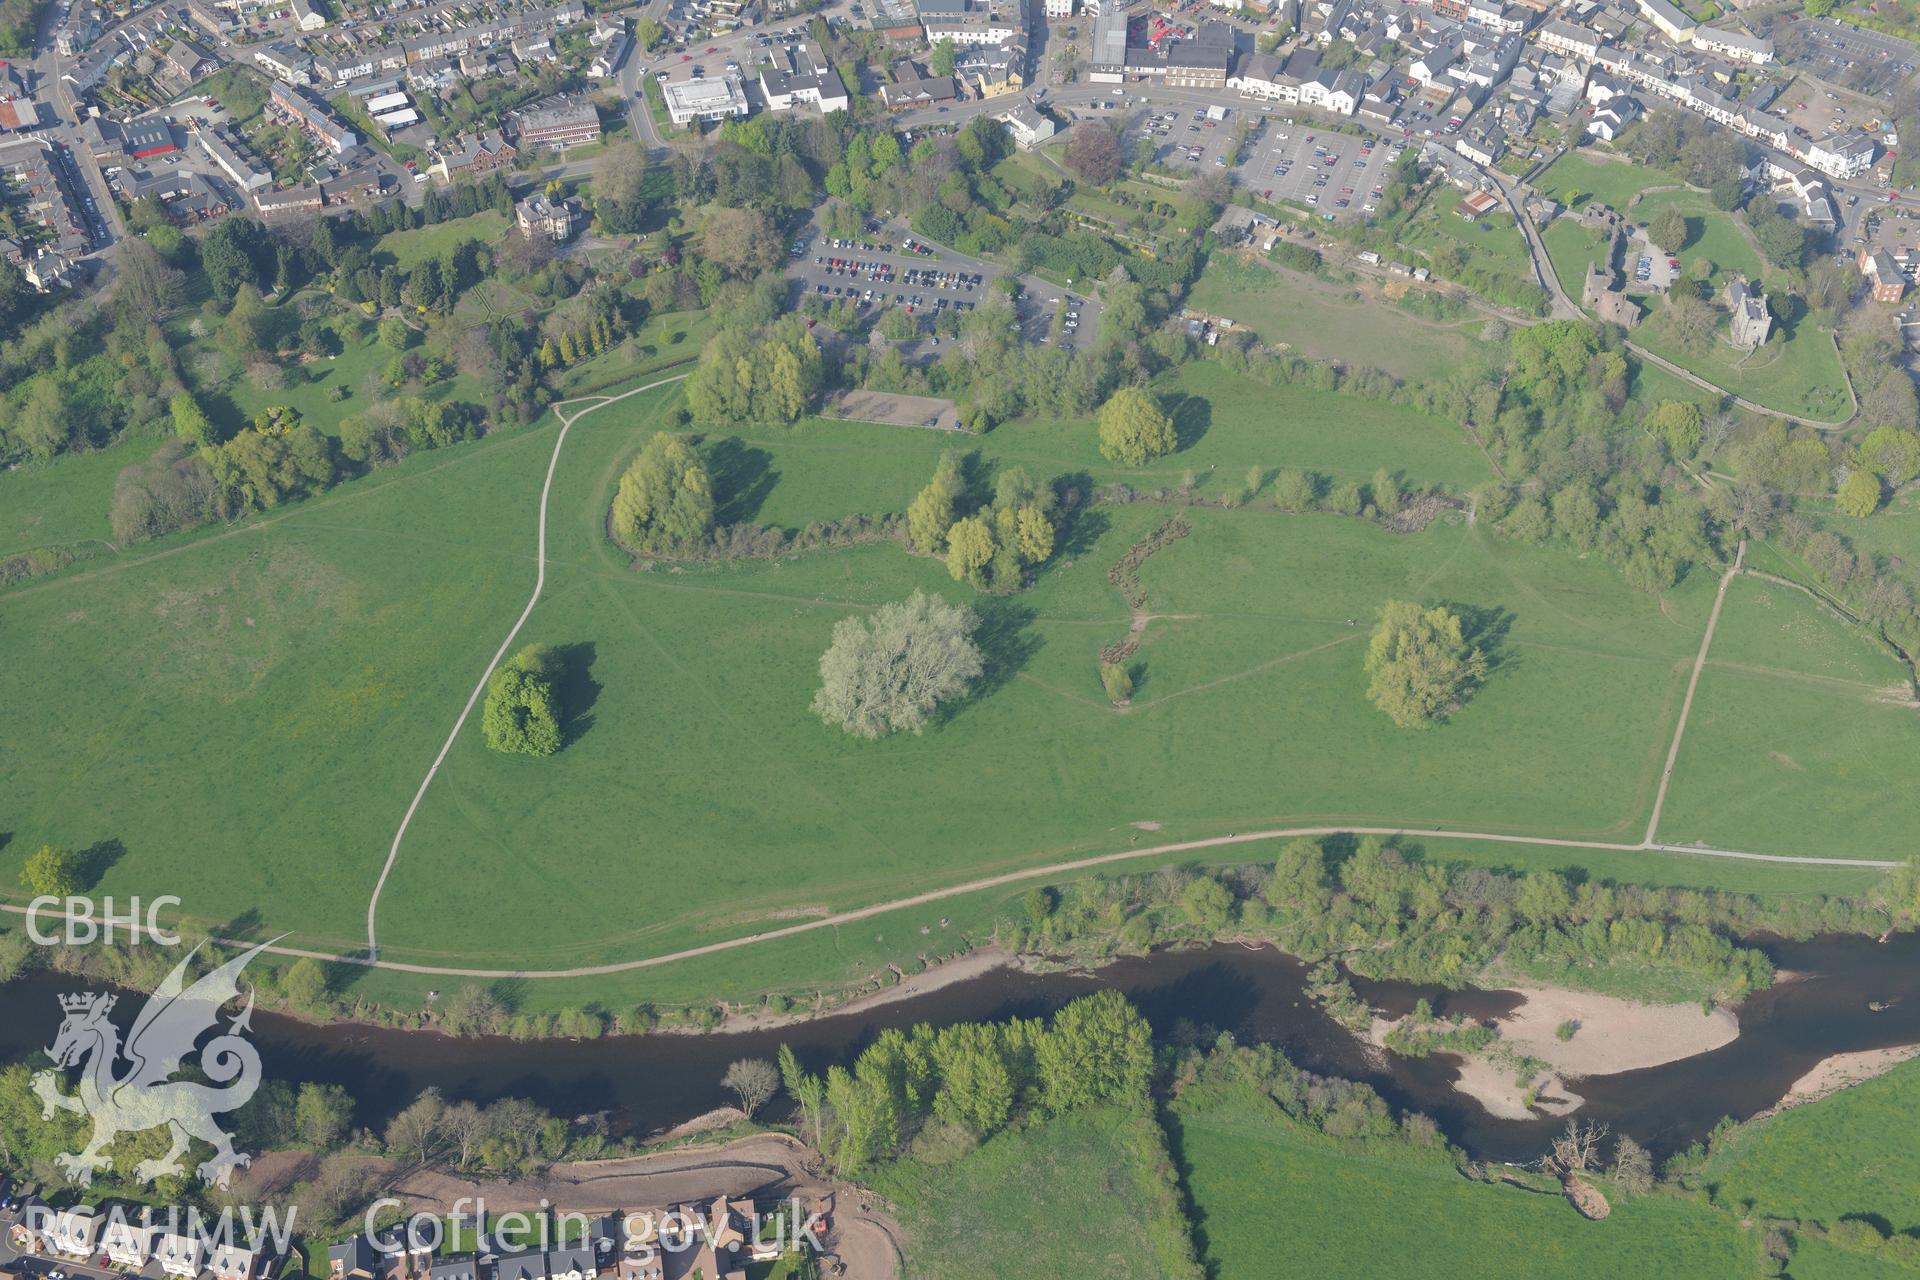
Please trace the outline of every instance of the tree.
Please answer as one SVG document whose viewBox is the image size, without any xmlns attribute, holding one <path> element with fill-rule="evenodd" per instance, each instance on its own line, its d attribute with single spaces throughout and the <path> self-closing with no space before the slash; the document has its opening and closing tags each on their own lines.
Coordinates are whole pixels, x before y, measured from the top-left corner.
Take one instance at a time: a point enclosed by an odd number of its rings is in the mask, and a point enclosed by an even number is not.
<svg viewBox="0 0 1920 1280">
<path fill-rule="evenodd" d="M 931 55 L 931 71 L 936 76 L 953 76 L 956 54 L 955 42 L 950 38 L 943 38 L 933 45 Z"/>
<path fill-rule="evenodd" d="M 304 957 L 295 961 L 282 978 L 282 988 L 291 1005 L 301 1009 L 313 1009 L 329 996 L 329 981 L 322 963 L 310 957 Z"/>
<path fill-rule="evenodd" d="M 1880 505 L 1882 490 L 1881 480 L 1875 473 L 1863 467 L 1856 467 L 1849 474 L 1836 493 L 1836 505 L 1843 513 L 1858 518 L 1863 518 L 1872 514 Z"/>
<path fill-rule="evenodd" d="M 1442 607 L 1423 609 L 1414 602 L 1388 600 L 1371 639 L 1364 665 L 1370 678 L 1368 698 L 1402 728 L 1423 728 L 1455 706 L 1488 672 L 1486 656 L 1464 640 L 1460 617 Z"/>
<path fill-rule="evenodd" d="M 764 1059 L 738 1059 L 730 1065 L 721 1082 L 738 1097 L 742 1111 L 750 1119 L 780 1088 L 780 1076 L 774 1064 Z"/>
<path fill-rule="evenodd" d="M 1703 414 L 1699 405 L 1691 401 L 1662 400 L 1648 413 L 1646 423 L 1647 429 L 1664 441 L 1675 456 L 1683 458 L 1692 456 L 1699 446 L 1702 435 Z"/>
<path fill-rule="evenodd" d="M 1647 228 L 1650 239 L 1661 250 L 1669 254 L 1677 253 L 1685 244 L 1688 229 L 1686 218 L 1676 206 L 1669 205 L 1654 217 Z"/>
<path fill-rule="evenodd" d="M 1172 452 L 1178 442 L 1171 419 L 1147 393 L 1136 387 L 1128 386 L 1116 391 L 1099 410 L 1098 427 L 1101 454 L 1109 460 L 1137 467 Z"/>
<path fill-rule="evenodd" d="M 985 573 L 996 552 L 996 545 L 992 528 L 979 516 L 971 516 L 953 523 L 948 532 L 947 565 L 952 578 L 980 585 L 985 581 Z"/>
<path fill-rule="evenodd" d="M 751 209 L 717 208 L 707 213 L 700 235 L 700 255 L 735 276 L 750 276 L 777 264 L 783 259 L 782 243 L 766 213 Z"/>
<path fill-rule="evenodd" d="M 1611 1173 L 1615 1188 L 1625 1196 L 1643 1194 L 1651 1190 L 1653 1183 L 1653 1160 L 1647 1150 L 1630 1137 L 1622 1135 L 1617 1139 Z"/>
<path fill-rule="evenodd" d="M 529 645 L 497 669 L 489 680 L 482 720 L 483 733 L 487 746 L 495 751 L 543 756 L 553 755 L 561 747 L 561 705 L 557 684 L 562 665 L 559 655 L 548 646 Z"/>
<path fill-rule="evenodd" d="M 802 1071 L 790 1046 L 782 1043 L 777 1056 L 780 1074 L 785 1089 L 800 1107 L 804 1121 L 813 1131 L 815 1149 L 823 1145 L 824 1118 L 823 1113 L 824 1089 L 819 1077 Z"/>
<path fill-rule="evenodd" d="M 1034 1045 L 1034 1063 L 1045 1108 L 1056 1116 L 1081 1105 L 1101 1101 L 1145 1102 L 1153 1068 L 1152 1033 L 1139 1013 L 1118 991 L 1107 989 L 1068 1004 L 1055 1015 L 1052 1024 Z"/>
<path fill-rule="evenodd" d="M 612 504 L 613 534 L 625 545 L 641 552 L 664 553 L 696 546 L 707 538 L 713 526 L 715 506 L 710 476 L 692 447 L 680 437 L 662 431 L 655 435 L 623 475 Z"/>
<path fill-rule="evenodd" d="M 78 892 L 81 887 L 81 864 L 79 856 L 75 852 L 45 843 L 27 859 L 22 869 L 22 880 L 36 895 L 66 898 Z"/>
<path fill-rule="evenodd" d="M 956 452 L 949 450 L 942 454 L 932 479 L 916 496 L 907 508 L 907 532 L 910 545 L 923 554 L 941 554 L 945 548 L 948 532 L 956 518 L 956 503 L 965 488 L 960 458 Z M 888 314 L 904 314 L 896 311 Z"/>
<path fill-rule="evenodd" d="M 396 1155 L 422 1164 L 426 1163 L 439 1144 L 442 1133 L 441 1124 L 444 1112 L 444 1105 L 437 1091 L 429 1088 L 414 1102 L 395 1116 L 388 1126 L 385 1137 L 388 1148 Z"/>
<path fill-rule="evenodd" d="M 937 705 L 962 696 L 985 667 L 981 652 L 971 636 L 977 621 L 972 611 L 917 592 L 906 601 L 879 607 L 868 620 L 853 616 L 838 622 L 831 644 L 820 660 L 821 685 L 811 708 L 828 723 L 870 740 L 903 730 L 921 733 Z"/>
<path fill-rule="evenodd" d="M 341 1086 L 307 1083 L 300 1086 L 294 1109 L 295 1128 L 301 1140 L 321 1152 L 332 1151 L 344 1138 L 350 1125 L 354 1107 L 352 1097 Z"/>
<path fill-rule="evenodd" d="M 168 266 L 154 246 L 137 236 L 121 241 L 115 299 L 129 316 L 143 325 L 158 319 L 179 300 L 185 274 Z"/>
<path fill-rule="evenodd" d="M 1133 690 L 1133 680 L 1130 672 L 1123 662 L 1102 662 L 1100 666 L 1100 674 L 1104 690 L 1112 703 L 1117 706 L 1124 705 L 1130 701 Z"/>
<path fill-rule="evenodd" d="M 1122 164 L 1122 155 L 1118 133 L 1107 123 L 1089 121 L 1076 126 L 1069 137 L 1066 153 L 1066 164 L 1085 182 L 1092 185 L 1103 185 L 1110 182 L 1119 174 Z"/>
<path fill-rule="evenodd" d="M 399 316 L 387 316 L 379 322 L 377 331 L 380 343 L 395 351 L 404 351 L 413 341 L 413 331 Z"/>
<path fill-rule="evenodd" d="M 214 427 L 190 392 L 183 390 L 174 394 L 169 403 L 170 415 L 176 434 L 197 444 L 209 444 L 214 442 Z"/>
<path fill-rule="evenodd" d="M 1550 1153 L 1543 1162 L 1546 1168 L 1564 1178 L 1591 1169 L 1597 1164 L 1599 1147 L 1608 1132 L 1608 1126 L 1603 1123 L 1582 1123 L 1569 1119 L 1563 1132 L 1553 1140 Z"/>
<path fill-rule="evenodd" d="M 617 234 L 639 230 L 649 205 L 643 194 L 647 165 L 646 149 L 635 139 L 611 142 L 594 161 L 592 187 L 595 212 L 604 230 Z"/>
</svg>

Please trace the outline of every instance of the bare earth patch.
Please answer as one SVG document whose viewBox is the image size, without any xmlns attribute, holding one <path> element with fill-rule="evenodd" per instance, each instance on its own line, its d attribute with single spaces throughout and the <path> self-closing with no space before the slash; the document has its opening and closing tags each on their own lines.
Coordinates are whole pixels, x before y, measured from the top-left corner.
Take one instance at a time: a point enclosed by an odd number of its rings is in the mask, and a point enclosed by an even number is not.
<svg viewBox="0 0 1920 1280">
<path fill-rule="evenodd" d="M 959 426 L 953 400 L 860 390 L 850 390 L 831 398 L 826 409 L 826 416 L 855 421 L 950 430 L 957 430 Z"/>
</svg>

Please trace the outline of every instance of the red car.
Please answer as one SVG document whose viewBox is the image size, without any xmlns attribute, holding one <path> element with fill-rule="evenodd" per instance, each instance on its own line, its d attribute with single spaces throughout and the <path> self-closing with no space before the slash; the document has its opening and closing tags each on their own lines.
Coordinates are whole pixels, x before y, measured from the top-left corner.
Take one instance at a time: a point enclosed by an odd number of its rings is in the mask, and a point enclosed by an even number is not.
<svg viewBox="0 0 1920 1280">
<path fill-rule="evenodd" d="M 717 47 L 710 46 L 704 51 L 708 54 L 713 54 L 718 52 Z"/>
</svg>

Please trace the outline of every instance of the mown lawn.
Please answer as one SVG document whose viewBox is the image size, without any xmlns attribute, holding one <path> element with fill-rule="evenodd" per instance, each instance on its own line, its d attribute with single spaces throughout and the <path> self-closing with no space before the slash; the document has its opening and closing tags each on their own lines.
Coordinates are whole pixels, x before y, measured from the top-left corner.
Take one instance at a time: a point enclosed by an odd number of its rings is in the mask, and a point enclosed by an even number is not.
<svg viewBox="0 0 1920 1280">
<path fill-rule="evenodd" d="M 1561 1195 L 1469 1182 L 1443 1154 L 1415 1150 L 1394 1142 L 1343 1143 L 1304 1129 L 1252 1091 L 1202 1087 L 1191 1091 L 1172 1108 L 1172 1146 L 1183 1171 L 1205 1260 L 1215 1280 L 1265 1280 L 1276 1275 L 1316 1276 L 1336 1280 L 1418 1280 L 1457 1276 L 1532 1280 L 1536 1277 L 1756 1277 L 1761 1274 L 1756 1235 L 1742 1232 L 1732 1217 L 1705 1206 L 1661 1196 L 1614 1200 L 1611 1215 L 1602 1222 L 1585 1221 Z"/>
<path fill-rule="evenodd" d="M 1576 150 L 1568 152 L 1537 177 L 1536 188 L 1564 205 L 1578 209 L 1596 200 L 1624 213 L 1631 198 L 1647 187 L 1668 185 L 1679 181 L 1674 175 L 1623 160 L 1607 160 Z"/>
<path fill-rule="evenodd" d="M 1727 1143 L 1719 1145 L 1701 1180 L 1716 1185 L 1719 1202 L 1737 1206 L 1752 1202 L 1754 1215 L 1810 1219 L 1831 1226 L 1847 1215 L 1875 1215 L 1897 1233 L 1920 1229 L 1920 1150 L 1911 1139 L 1912 1117 L 1920 1103 L 1920 1063 L 1906 1063 L 1886 1075 L 1745 1127 Z"/>
<path fill-rule="evenodd" d="M 1769 852 L 1816 851 L 1829 856 L 1889 858 L 1905 853 L 1920 807 L 1904 780 L 1920 746 L 1920 726 L 1911 709 L 1888 700 L 1901 686 L 1900 672 L 1849 625 L 1813 606 L 1792 589 L 1743 578 L 1732 586 L 1679 756 L 1658 837 L 1669 843 L 1699 842 Z"/>
<path fill-rule="evenodd" d="M 1150 1117 L 1102 1105 L 998 1135 L 958 1160 L 934 1167 L 909 1159 L 881 1170 L 872 1181 L 897 1211 L 906 1236 L 905 1252 L 915 1280 L 972 1280 L 986 1272 L 1032 1280 L 1076 1280 L 1093 1275 L 1108 1280 L 1155 1280 L 1168 1274 L 1155 1239 L 1178 1238 L 1186 1233 L 1170 1181 L 1165 1179 L 1160 1135 Z"/>
<path fill-rule="evenodd" d="M 433 225 L 386 233 L 375 245 L 376 254 L 390 255 L 402 270 L 409 270 L 426 258 L 438 258 L 466 240 L 477 240 L 490 245 L 500 240 L 508 229 L 508 219 L 495 210 L 489 209 L 461 218 L 455 218 Z"/>
<path fill-rule="evenodd" d="M 1669 360 L 1756 404 L 1822 421 L 1843 422 L 1851 412 L 1844 371 L 1829 334 L 1804 319 L 1785 340 L 1775 337 L 1752 353 L 1741 352 L 1717 336 L 1703 351 L 1687 351 L 1668 332 L 1660 305 L 1651 316 L 1632 332 L 1633 340 Z"/>
</svg>

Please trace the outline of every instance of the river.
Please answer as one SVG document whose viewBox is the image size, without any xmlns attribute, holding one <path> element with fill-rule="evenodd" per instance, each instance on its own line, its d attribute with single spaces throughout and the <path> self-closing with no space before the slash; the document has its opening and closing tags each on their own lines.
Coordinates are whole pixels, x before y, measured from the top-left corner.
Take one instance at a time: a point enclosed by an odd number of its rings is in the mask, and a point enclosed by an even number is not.
<svg viewBox="0 0 1920 1280">
<path fill-rule="evenodd" d="M 1397 1106 L 1427 1111 L 1456 1143 L 1483 1159 L 1530 1160 L 1563 1120 L 1497 1120 L 1451 1088 L 1457 1066 L 1444 1054 L 1417 1061 L 1388 1055 L 1385 1065 L 1304 997 L 1305 965 L 1273 949 L 1219 945 L 1117 961 L 1093 973 L 1032 974 L 1006 969 L 855 1014 L 831 1016 L 772 1031 L 707 1035 L 658 1034 L 582 1041 L 519 1042 L 499 1037 L 454 1040 L 432 1033 L 341 1024 L 315 1025 L 256 1011 L 252 1035 L 270 1079 L 341 1084 L 359 1101 L 358 1123 L 376 1127 L 428 1085 L 453 1098 L 526 1097 L 563 1116 L 610 1112 L 616 1132 L 650 1134 L 732 1101 L 719 1082 L 729 1062 L 742 1057 L 770 1057 L 786 1041 L 812 1070 L 850 1061 L 882 1028 L 1040 1015 L 1101 987 L 1116 987 L 1133 999 L 1164 1039 L 1232 1032 L 1243 1041 L 1275 1042 L 1304 1069 L 1368 1081 Z M 1718 1050 L 1663 1066 L 1579 1081 L 1584 1117 L 1601 1120 L 1664 1154 L 1702 1138 L 1724 1114 L 1741 1120 L 1778 1102 L 1792 1082 L 1829 1053 L 1920 1043 L 1920 935 L 1907 934 L 1884 944 L 1854 937 L 1763 943 L 1780 968 L 1798 975 L 1740 1006 L 1740 1037 Z M 24 1059 L 51 1042 L 61 1017 L 57 996 L 84 986 L 72 977 L 42 973 L 0 987 L 0 1061 Z M 1360 996 L 1391 1015 L 1403 1014 L 1424 996 L 1441 1012 L 1491 1018 L 1514 1007 L 1513 992 L 1447 989 L 1355 979 Z M 123 999 L 115 1020 L 130 1020 L 141 1001 Z M 1891 1002 L 1884 1012 L 1869 1011 L 1869 1001 Z"/>
</svg>

